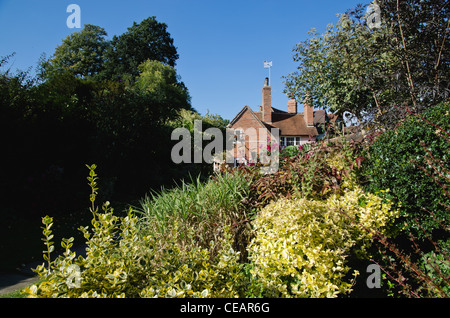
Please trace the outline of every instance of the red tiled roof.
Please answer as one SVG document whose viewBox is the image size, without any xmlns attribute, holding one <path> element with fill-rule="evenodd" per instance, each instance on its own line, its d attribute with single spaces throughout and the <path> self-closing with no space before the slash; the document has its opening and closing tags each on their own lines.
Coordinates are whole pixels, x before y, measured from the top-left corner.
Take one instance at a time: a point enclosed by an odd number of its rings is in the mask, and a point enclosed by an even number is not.
<svg viewBox="0 0 450 318">
<path fill-rule="evenodd" d="M 264 123 L 269 128 L 274 127 L 280 129 L 280 136 L 317 136 L 318 134 L 316 127 L 307 127 L 302 113 L 298 113 L 294 114 L 283 111 L 277 109 L 272 107 L 272 124 Z M 318 114 L 314 116 L 314 124 L 318 123 L 325 122 L 325 111 L 313 111 Z M 254 113 L 261 121 L 262 115 L 262 111 L 258 111 Z"/>
</svg>

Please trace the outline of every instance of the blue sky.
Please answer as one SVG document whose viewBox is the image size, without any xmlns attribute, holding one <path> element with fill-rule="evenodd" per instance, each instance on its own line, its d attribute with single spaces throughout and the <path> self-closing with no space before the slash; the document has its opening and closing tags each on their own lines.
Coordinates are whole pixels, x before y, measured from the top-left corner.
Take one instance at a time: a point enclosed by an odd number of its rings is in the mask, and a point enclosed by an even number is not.
<svg viewBox="0 0 450 318">
<path fill-rule="evenodd" d="M 52 55 L 55 49 L 67 35 L 81 29 L 69 29 L 66 24 L 67 17 L 71 14 L 66 12 L 68 4 L 78 4 L 81 9 L 81 23 L 98 25 L 104 28 L 110 38 L 114 35 L 120 35 L 135 22 L 139 22 L 150 16 L 155 16 L 159 22 L 165 22 L 180 56 L 176 66 L 177 72 L 188 88 L 192 98 L 193 107 L 203 115 L 208 111 L 231 120 L 246 104 L 256 110 L 261 103 L 264 78 L 268 76 L 268 70 L 263 67 L 264 60 L 273 61 L 271 72 L 272 106 L 287 110 L 288 97 L 283 94 L 284 85 L 282 77 L 296 70 L 296 64 L 292 59 L 292 50 L 297 43 L 308 39 L 307 33 L 311 28 L 315 28 L 322 33 L 328 24 L 337 22 L 337 13 L 342 13 L 360 3 L 367 4 L 369 0 L 310 0 L 239 0 L 218 1 L 214 0 L 119 0 L 0 0 L 0 57 L 15 52 L 17 53 L 11 61 L 13 70 L 19 69 L 24 70 L 35 66 L 42 53 Z M 303 108 L 299 103 L 299 112 Z"/>
</svg>

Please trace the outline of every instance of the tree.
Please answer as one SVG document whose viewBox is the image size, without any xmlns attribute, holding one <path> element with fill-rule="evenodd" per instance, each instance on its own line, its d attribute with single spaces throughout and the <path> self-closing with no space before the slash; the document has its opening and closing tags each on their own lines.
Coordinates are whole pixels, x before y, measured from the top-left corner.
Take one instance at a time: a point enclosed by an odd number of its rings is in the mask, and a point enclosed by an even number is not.
<svg viewBox="0 0 450 318">
<path fill-rule="evenodd" d="M 176 111 L 182 108 L 187 109 L 191 109 L 190 101 L 190 97 L 187 89 L 183 83 L 179 81 L 179 77 L 174 68 L 159 61 L 154 60 L 152 61 L 148 60 L 138 66 L 139 74 L 134 85 L 138 91 L 148 94 L 151 94 L 162 103 L 166 105 L 166 111 L 171 112 Z"/>
<path fill-rule="evenodd" d="M 312 37 L 301 43 L 294 49 L 294 61 L 299 62 L 298 70 L 286 77 L 286 92 L 303 101 L 309 95 L 317 107 L 326 108 L 342 114 L 346 111 L 353 113 L 361 122 L 376 122 L 390 128 L 396 121 L 394 105 L 413 107 L 417 110 L 439 103 L 448 97 L 449 85 L 448 39 L 448 6 L 433 0 L 422 1 L 412 0 L 399 2 L 386 0 L 380 3 L 381 23 L 378 27 L 370 27 L 364 5 L 339 16 L 336 26 L 329 25 L 323 35 L 319 35 L 314 29 L 310 33 Z"/>
<path fill-rule="evenodd" d="M 106 53 L 105 74 L 106 78 L 115 79 L 118 77 L 131 77 L 132 81 L 138 74 L 138 66 L 148 60 L 156 60 L 168 65 L 174 67 L 176 61 L 179 57 L 176 48 L 173 44 L 173 40 L 167 30 L 167 24 L 158 22 L 155 17 L 150 17 L 137 24 L 135 21 L 132 26 L 126 32 L 119 36 L 114 36 L 111 42 L 111 45 Z"/>
<path fill-rule="evenodd" d="M 41 75 L 44 79 L 51 78 L 55 73 L 59 73 L 67 72 L 81 78 L 94 77 L 98 75 L 102 69 L 105 58 L 105 53 L 109 43 L 105 38 L 107 34 L 104 29 L 98 26 L 88 24 L 79 32 L 75 32 L 68 36 L 63 40 L 62 44 L 57 47 L 53 56 L 50 60 L 41 62 Z"/>
<path fill-rule="evenodd" d="M 383 43 L 388 41 L 389 34 L 384 25 L 381 29 L 371 30 L 363 23 L 350 19 L 348 15 L 344 14 L 339 17 L 336 27 L 331 24 L 327 27 L 325 34 L 321 36 L 314 30 L 310 31 L 312 38 L 298 44 L 295 50 L 294 61 L 300 62 L 297 72 L 290 74 L 286 79 L 286 91 L 303 101 L 309 95 L 316 107 L 323 108 L 328 108 L 332 111 L 342 114 L 347 110 L 355 115 L 360 121 L 365 117 L 381 112 L 380 100 L 382 95 L 389 94 L 384 85 L 391 79 L 390 74 L 392 70 L 392 65 L 396 63 L 395 59 L 391 56 Z"/>
<path fill-rule="evenodd" d="M 450 95 L 450 62 L 449 58 L 450 46 L 449 35 L 450 19 L 450 5 L 448 1 L 432 0 L 379 0 L 382 18 L 389 26 L 393 39 L 390 47 L 401 62 L 398 72 L 404 79 L 404 90 L 409 92 L 411 105 L 418 109 L 428 106 L 436 105 L 446 100 Z"/>
</svg>

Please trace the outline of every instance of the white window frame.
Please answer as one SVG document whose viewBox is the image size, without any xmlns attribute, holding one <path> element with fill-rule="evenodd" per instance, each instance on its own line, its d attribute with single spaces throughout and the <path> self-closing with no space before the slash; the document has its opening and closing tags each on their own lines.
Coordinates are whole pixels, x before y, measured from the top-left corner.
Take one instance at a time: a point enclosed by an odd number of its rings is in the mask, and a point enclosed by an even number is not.
<svg viewBox="0 0 450 318">
<path fill-rule="evenodd" d="M 281 136 L 280 139 L 280 145 L 285 147 L 288 146 L 292 145 L 297 146 L 301 145 L 301 137 L 299 136 Z M 288 145 L 288 138 L 293 138 L 293 140 L 289 140 L 293 143 Z"/>
</svg>

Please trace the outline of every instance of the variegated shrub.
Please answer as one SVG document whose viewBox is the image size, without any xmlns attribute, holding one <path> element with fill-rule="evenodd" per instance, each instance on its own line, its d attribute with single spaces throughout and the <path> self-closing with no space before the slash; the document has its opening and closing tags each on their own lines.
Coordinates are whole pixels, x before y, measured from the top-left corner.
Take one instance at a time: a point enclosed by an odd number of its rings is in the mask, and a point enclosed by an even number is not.
<svg viewBox="0 0 450 318">
<path fill-rule="evenodd" d="M 250 246 L 250 258 L 253 265 L 251 271 L 254 277 L 254 283 L 261 286 L 264 296 L 275 297 L 333 297 L 350 292 L 352 288 L 352 279 L 348 279 L 350 273 L 356 276 L 358 272 L 349 273 L 350 269 L 345 263 L 352 249 L 357 249 L 362 253 L 370 243 L 370 234 L 362 227 L 375 228 L 383 232 L 399 212 L 391 209 L 391 203 L 377 196 L 370 194 L 366 194 L 359 188 L 347 191 L 342 195 L 333 195 L 325 201 L 302 199 L 281 199 L 268 205 L 263 209 L 254 222 L 255 230 L 255 237 Z"/>
</svg>

